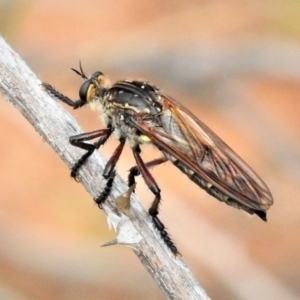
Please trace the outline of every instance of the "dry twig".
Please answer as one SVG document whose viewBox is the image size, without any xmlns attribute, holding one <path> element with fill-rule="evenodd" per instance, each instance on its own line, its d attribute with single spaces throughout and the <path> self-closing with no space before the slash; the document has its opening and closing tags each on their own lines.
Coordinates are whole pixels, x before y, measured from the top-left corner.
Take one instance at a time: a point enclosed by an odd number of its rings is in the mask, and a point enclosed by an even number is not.
<svg viewBox="0 0 300 300">
<path fill-rule="evenodd" d="M 137 200 L 136 195 L 131 195 L 130 206 L 130 214 L 126 211 L 122 214 L 119 206 L 114 199 L 122 199 L 121 194 L 128 189 L 126 184 L 117 176 L 114 183 L 111 195 L 103 206 L 104 210 L 112 224 L 117 227 L 120 233 L 117 239 L 118 243 L 130 245 L 148 271 L 168 298 L 173 299 L 209 299 L 202 288 L 180 258 L 175 258 L 164 244 L 159 236 L 155 231 L 150 218 Z M 0 88 L 6 99 L 21 112 L 24 117 L 32 124 L 36 130 L 70 168 L 82 154 L 81 150 L 70 145 L 68 141 L 70 136 L 80 133 L 81 129 L 65 109 L 42 90 L 41 83 L 24 62 L 7 44 L 0 36 Z M 89 159 L 80 171 L 81 181 L 83 185 L 93 198 L 100 194 L 105 185 L 105 180 L 101 177 L 106 161 L 97 151 Z"/>
</svg>

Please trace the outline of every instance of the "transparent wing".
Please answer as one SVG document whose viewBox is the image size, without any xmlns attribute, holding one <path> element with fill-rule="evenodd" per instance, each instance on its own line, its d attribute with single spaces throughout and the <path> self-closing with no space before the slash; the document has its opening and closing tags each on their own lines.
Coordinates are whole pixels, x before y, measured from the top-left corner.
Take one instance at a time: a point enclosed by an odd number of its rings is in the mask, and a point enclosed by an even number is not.
<svg viewBox="0 0 300 300">
<path fill-rule="evenodd" d="M 209 183 L 216 187 L 225 194 L 242 204 L 253 209 L 266 211 L 273 203 L 272 196 L 268 188 L 255 172 L 229 147 L 212 131 L 189 111 L 177 101 L 166 95 L 162 95 L 163 112 L 159 117 L 159 124 L 150 120 L 130 119 L 131 125 L 150 138 L 153 143 L 161 150 L 172 156 Z"/>
</svg>

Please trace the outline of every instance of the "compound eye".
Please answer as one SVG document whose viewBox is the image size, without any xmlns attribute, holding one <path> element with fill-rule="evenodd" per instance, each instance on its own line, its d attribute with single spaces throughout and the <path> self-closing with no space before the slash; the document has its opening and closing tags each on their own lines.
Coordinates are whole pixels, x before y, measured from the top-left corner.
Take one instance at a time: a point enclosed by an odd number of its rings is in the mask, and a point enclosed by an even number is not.
<svg viewBox="0 0 300 300">
<path fill-rule="evenodd" d="M 99 77 L 103 77 L 103 73 L 99 71 L 98 71 L 94 73 L 92 77 L 96 79 L 99 79 Z"/>
<path fill-rule="evenodd" d="M 88 99 L 90 86 L 93 84 L 88 80 L 84 82 L 81 86 L 79 92 L 80 99 L 83 101 L 88 102 L 89 99 Z"/>
</svg>

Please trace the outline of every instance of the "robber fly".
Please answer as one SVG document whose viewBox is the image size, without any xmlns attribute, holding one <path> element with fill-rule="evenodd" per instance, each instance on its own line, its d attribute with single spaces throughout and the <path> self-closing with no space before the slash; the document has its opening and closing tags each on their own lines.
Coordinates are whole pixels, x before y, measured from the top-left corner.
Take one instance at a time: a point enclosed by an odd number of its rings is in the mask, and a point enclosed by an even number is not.
<svg viewBox="0 0 300 300">
<path fill-rule="evenodd" d="M 186 108 L 174 99 L 163 93 L 156 87 L 147 82 L 126 80 L 117 82 L 110 87 L 107 79 L 102 72 L 96 72 L 90 77 L 86 76 L 80 64 L 80 71 L 71 69 L 84 79 L 79 91 L 80 100 L 74 101 L 55 90 L 50 84 L 42 83 L 48 93 L 75 109 L 79 108 L 87 104 L 101 109 L 103 120 L 107 128 L 70 137 L 70 143 L 87 151 L 72 168 L 71 177 L 78 179 L 78 171 L 92 153 L 107 141 L 113 132 L 120 143 L 106 165 L 102 176 L 107 179 L 106 187 L 103 192 L 95 201 L 100 207 L 109 195 L 115 174 L 115 166 L 122 152 L 125 142 L 128 141 L 137 165 L 130 169 L 128 179 L 128 185 L 132 186 L 135 182 L 135 177 L 141 174 L 155 198 L 149 210 L 149 214 L 152 218 L 154 224 L 166 244 L 175 255 L 179 253 L 158 216 L 161 193 L 160 189 L 148 169 L 165 162 L 170 161 L 194 182 L 208 193 L 217 199 L 231 206 L 245 211 L 250 214 L 255 214 L 266 222 L 266 212 L 273 203 L 272 196 L 268 188 L 252 169 L 213 132 Z M 140 146 L 144 144 L 151 144 L 157 147 L 162 153 L 161 157 L 146 163 L 142 160 Z M 97 142 L 93 144 L 85 142 L 97 138 Z"/>
</svg>

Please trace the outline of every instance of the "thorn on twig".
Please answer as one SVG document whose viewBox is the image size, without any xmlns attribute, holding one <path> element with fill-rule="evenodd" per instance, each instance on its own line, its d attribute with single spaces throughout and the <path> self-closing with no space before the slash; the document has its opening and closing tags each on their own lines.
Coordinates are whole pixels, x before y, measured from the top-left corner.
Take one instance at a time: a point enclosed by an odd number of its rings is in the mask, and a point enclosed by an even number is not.
<svg viewBox="0 0 300 300">
<path fill-rule="evenodd" d="M 136 183 L 133 184 L 133 185 L 115 200 L 118 208 L 124 215 L 129 216 L 130 214 L 130 199 L 131 195 L 135 189 L 136 185 Z"/>
<path fill-rule="evenodd" d="M 114 213 L 108 217 L 108 221 L 109 227 L 113 227 L 118 232 L 118 236 L 113 240 L 108 242 L 100 247 L 104 247 L 118 244 L 122 244 L 130 247 L 135 248 L 135 245 L 139 243 L 142 239 L 142 237 L 135 228 L 130 218 L 129 219 L 130 213 L 130 197 L 135 187 L 135 184 L 123 193 L 123 194 L 116 198 L 116 204 L 118 208 L 122 215 L 120 216 Z"/>
</svg>

